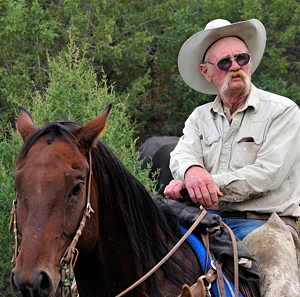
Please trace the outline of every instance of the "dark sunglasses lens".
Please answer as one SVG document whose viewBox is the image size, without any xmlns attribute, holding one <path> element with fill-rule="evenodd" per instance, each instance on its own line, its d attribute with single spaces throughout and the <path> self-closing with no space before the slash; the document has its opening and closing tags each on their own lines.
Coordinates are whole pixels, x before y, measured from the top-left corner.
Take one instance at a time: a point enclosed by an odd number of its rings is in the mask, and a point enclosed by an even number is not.
<svg viewBox="0 0 300 297">
<path fill-rule="evenodd" d="M 231 67 L 231 63 L 232 64 L 230 59 L 229 58 L 225 58 L 220 60 L 219 60 L 217 64 L 218 68 L 221 70 L 227 70 Z"/>
<path fill-rule="evenodd" d="M 247 53 L 243 53 L 236 56 L 235 55 L 235 60 L 239 66 L 244 66 L 248 63 L 250 59 L 250 55 Z M 226 58 L 219 60 L 217 64 L 218 68 L 221 70 L 227 71 L 231 66 L 232 64 L 232 62 L 230 58 Z"/>
<path fill-rule="evenodd" d="M 243 66 L 247 64 L 248 63 L 250 59 L 250 55 L 246 53 L 244 53 L 237 55 L 235 58 L 235 59 L 239 66 Z"/>
</svg>

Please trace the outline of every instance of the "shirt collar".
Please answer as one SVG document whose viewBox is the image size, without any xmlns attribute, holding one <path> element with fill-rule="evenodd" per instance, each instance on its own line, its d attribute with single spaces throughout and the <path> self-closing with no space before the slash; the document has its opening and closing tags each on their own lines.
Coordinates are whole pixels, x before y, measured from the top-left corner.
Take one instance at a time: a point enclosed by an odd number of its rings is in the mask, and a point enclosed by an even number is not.
<svg viewBox="0 0 300 297">
<path fill-rule="evenodd" d="M 251 83 L 251 86 L 249 95 L 245 103 L 239 110 L 240 111 L 242 111 L 248 108 L 249 107 L 253 107 L 255 114 L 257 111 L 259 106 L 260 100 L 258 93 L 258 89 Z M 218 94 L 214 101 L 211 110 L 213 111 L 220 114 L 221 112 L 223 115 L 223 107 L 219 96 Z"/>
</svg>

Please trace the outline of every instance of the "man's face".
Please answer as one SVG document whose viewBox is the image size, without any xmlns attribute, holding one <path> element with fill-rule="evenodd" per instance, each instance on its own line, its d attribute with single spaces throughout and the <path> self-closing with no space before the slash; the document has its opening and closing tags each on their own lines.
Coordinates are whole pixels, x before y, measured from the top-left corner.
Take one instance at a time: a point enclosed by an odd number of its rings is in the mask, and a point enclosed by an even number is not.
<svg viewBox="0 0 300 297">
<path fill-rule="evenodd" d="M 252 60 L 250 59 L 249 63 L 243 66 L 239 66 L 233 57 L 241 53 L 247 53 L 248 51 L 244 42 L 239 39 L 235 37 L 227 37 L 218 41 L 210 47 L 206 55 L 205 62 L 209 62 L 215 64 L 220 60 L 227 57 L 232 58 L 231 61 L 232 62 L 231 66 L 228 70 L 224 71 L 219 69 L 218 66 L 205 63 L 200 65 L 201 71 L 207 80 L 214 83 L 220 95 L 226 94 L 226 97 L 239 93 L 244 92 L 249 93 L 251 77 Z"/>
</svg>

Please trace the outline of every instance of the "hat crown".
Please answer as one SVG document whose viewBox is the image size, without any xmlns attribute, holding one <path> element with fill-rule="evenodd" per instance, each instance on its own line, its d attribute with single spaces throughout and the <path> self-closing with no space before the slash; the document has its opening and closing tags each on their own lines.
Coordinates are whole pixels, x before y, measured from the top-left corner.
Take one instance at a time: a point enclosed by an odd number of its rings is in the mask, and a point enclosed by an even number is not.
<svg viewBox="0 0 300 297">
<path fill-rule="evenodd" d="M 230 25 L 232 24 L 228 21 L 223 19 L 216 19 L 212 21 L 211 21 L 206 25 L 205 30 L 218 28 Z"/>
</svg>

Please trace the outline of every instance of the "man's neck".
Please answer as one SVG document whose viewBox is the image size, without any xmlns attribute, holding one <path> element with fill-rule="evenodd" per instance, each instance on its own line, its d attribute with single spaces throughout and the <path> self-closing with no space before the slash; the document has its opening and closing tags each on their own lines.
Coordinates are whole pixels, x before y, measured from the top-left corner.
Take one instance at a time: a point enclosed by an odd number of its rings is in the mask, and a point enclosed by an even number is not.
<svg viewBox="0 0 300 297">
<path fill-rule="evenodd" d="M 232 115 L 246 103 L 249 93 L 245 95 L 245 94 L 246 93 L 238 91 L 240 92 L 237 92 L 229 94 L 220 94 L 220 98 L 223 104 L 226 108 L 230 110 L 230 114 Z"/>
</svg>

